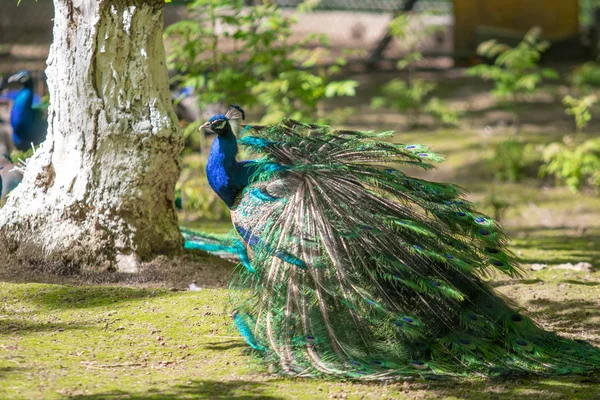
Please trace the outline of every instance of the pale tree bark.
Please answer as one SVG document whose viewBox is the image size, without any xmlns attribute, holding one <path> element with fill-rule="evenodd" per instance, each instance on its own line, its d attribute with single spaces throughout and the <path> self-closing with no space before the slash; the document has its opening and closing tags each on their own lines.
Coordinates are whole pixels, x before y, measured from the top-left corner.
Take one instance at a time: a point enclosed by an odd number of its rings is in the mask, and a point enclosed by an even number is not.
<svg viewBox="0 0 600 400">
<path fill-rule="evenodd" d="M 178 254 L 183 244 L 174 207 L 174 189 L 181 167 L 179 155 L 184 142 L 170 101 L 162 33 L 164 0 L 55 0 L 54 38 L 48 61 L 47 76 L 51 101 L 48 137 L 27 166 L 22 184 L 16 189 L 0 212 L 0 247 L 21 258 L 64 261 L 91 270 L 116 269 L 125 272 L 136 272 L 140 262 L 158 254 Z"/>
</svg>

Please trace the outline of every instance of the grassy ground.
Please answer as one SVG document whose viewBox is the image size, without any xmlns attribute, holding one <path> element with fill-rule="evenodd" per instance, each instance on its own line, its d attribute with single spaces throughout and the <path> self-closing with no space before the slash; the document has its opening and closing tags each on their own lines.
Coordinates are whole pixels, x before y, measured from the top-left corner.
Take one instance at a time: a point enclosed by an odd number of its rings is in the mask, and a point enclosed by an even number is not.
<svg viewBox="0 0 600 400">
<path fill-rule="evenodd" d="M 224 287 L 230 268 L 227 264 L 206 256 L 188 255 L 191 267 L 185 272 L 166 272 L 151 279 L 108 285 L 86 285 L 86 279 L 54 277 L 53 283 L 22 283 L 26 279 L 11 277 L 5 270 L 0 285 L 0 399 L 99 399 L 272 398 L 391 398 L 498 399 L 510 397 L 517 399 L 600 399 L 600 386 L 597 378 L 583 377 L 560 379 L 531 378 L 506 381 L 469 380 L 451 381 L 407 381 L 390 384 L 373 384 L 291 379 L 271 376 L 252 356 L 230 324 L 228 294 Z M 525 279 L 515 280 L 499 277 L 491 283 L 501 292 L 514 299 L 538 319 L 544 327 L 574 338 L 589 340 L 600 346 L 600 273 L 571 271 L 554 267 L 562 263 L 588 262 L 594 265 L 600 264 L 600 198 L 573 194 L 562 188 L 540 186 L 537 179 L 518 184 L 495 184 L 495 191 L 502 194 L 510 204 L 504 221 L 514 238 L 513 249 L 523 258 L 527 270 L 532 263 L 548 264 L 547 268 L 529 274 Z M 484 206 L 490 179 L 478 166 L 484 151 L 477 132 L 442 131 L 433 133 L 414 132 L 402 135 L 402 140 L 427 142 L 449 155 L 448 164 L 427 177 L 433 179 L 457 181 L 473 191 L 470 198 Z M 193 279 L 205 289 L 198 291 L 182 291 L 169 288 L 185 288 Z M 210 272 L 217 273 L 220 278 L 210 277 Z"/>
<path fill-rule="evenodd" d="M 540 379 L 531 378 L 507 381 L 466 380 L 454 381 L 408 381 L 389 384 L 372 384 L 315 380 L 286 379 L 272 376 L 251 357 L 245 345 L 231 328 L 227 313 L 228 295 L 226 289 L 206 289 L 195 292 L 175 292 L 164 289 L 65 285 L 0 283 L 0 399 L 176 399 L 207 398 L 211 399 L 290 398 L 389 398 L 500 399 L 509 396 L 516 399 L 596 399 L 600 397 L 600 382 L 594 378 Z M 523 281 L 495 281 L 499 290 L 520 302 L 542 321 L 543 326 L 576 338 L 585 338 L 599 345 L 600 311 L 597 293 L 600 280 L 597 273 L 569 273 L 559 270 L 539 271 Z"/>
<path fill-rule="evenodd" d="M 430 381 L 410 380 L 385 384 L 290 379 L 270 375 L 254 358 L 231 325 L 228 313 L 231 309 L 226 284 L 232 265 L 197 252 L 176 260 L 158 260 L 147 266 L 139 276 L 64 276 L 40 273 L 36 266 L 0 265 L 0 399 L 231 399 L 343 398 L 446 399 L 600 399 L 600 381 L 597 377 L 549 378 L 524 378 L 501 381 L 477 379 Z M 470 114 L 465 129 L 445 130 L 422 129 L 398 135 L 397 141 L 426 143 L 449 157 L 436 172 L 418 173 L 428 179 L 459 183 L 470 191 L 469 199 L 491 214 L 490 197 L 492 193 L 508 204 L 503 221 L 513 239 L 513 249 L 523 260 L 528 276 L 520 280 L 495 277 L 491 284 L 526 309 L 547 329 L 600 345 L 600 272 L 559 269 L 558 264 L 586 262 L 600 267 L 600 198 L 587 194 L 576 194 L 533 178 L 520 183 L 497 183 L 485 167 L 485 159 L 490 151 L 488 145 L 511 135 L 510 129 L 497 128 L 507 117 L 506 113 L 493 107 L 483 93 L 490 88 L 466 91 L 458 80 L 446 88 L 448 98 L 464 103 Z M 528 142 L 544 143 L 559 139 L 571 127 L 560 108 L 551 103 L 530 105 L 521 137 Z M 392 113 L 373 113 L 358 99 L 350 99 L 348 106 L 357 106 L 357 111 L 350 121 L 353 126 L 385 129 L 396 128 L 403 120 Z M 190 226 L 221 231 L 228 230 L 227 224 L 201 223 Z M 204 289 L 198 291 L 183 291 L 193 281 Z M 531 264 L 545 264 L 544 270 L 531 271 Z M 591 131 L 600 131 L 600 127 L 592 126 Z"/>
</svg>

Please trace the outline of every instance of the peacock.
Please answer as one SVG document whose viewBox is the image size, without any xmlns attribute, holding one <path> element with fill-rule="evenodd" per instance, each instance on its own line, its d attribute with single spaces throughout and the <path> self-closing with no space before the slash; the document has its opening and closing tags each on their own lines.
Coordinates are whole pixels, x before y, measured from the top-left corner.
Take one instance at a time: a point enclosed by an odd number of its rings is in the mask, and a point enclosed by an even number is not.
<svg viewBox="0 0 600 400">
<path fill-rule="evenodd" d="M 25 70 L 22 70 L 13 75 L 7 80 L 7 84 L 19 84 L 23 87 L 13 95 L 13 104 L 10 115 L 10 122 L 12 129 L 12 140 L 15 146 L 18 150 L 25 151 L 29 150 L 32 144 L 37 145 L 45 140 L 47 131 L 47 121 L 43 118 L 41 109 L 35 105 L 39 102 L 39 98 L 34 91 L 34 81 L 30 72 Z"/>
<path fill-rule="evenodd" d="M 600 370 L 600 350 L 583 341 L 571 340 L 543 330 L 518 307 L 492 290 L 483 278 L 497 272 L 516 278 L 522 274 L 517 257 L 507 249 L 508 239 L 498 223 L 476 210 L 458 186 L 413 178 L 398 168 L 404 166 L 429 169 L 444 158 L 420 144 L 399 144 L 384 140 L 393 134 L 334 129 L 325 125 L 303 123 L 287 119 L 273 126 L 245 126 L 239 141 L 234 133 L 243 114 L 234 106 L 224 115 L 215 115 L 202 126 L 216 133 L 206 168 L 209 183 L 218 196 L 229 206 L 236 237 L 225 245 L 215 237 L 213 250 L 239 254 L 239 265 L 231 284 L 240 299 L 232 318 L 242 337 L 258 356 L 281 373 L 297 376 L 322 376 L 371 380 L 382 380 L 415 375 L 423 377 L 448 376 L 480 376 L 585 374 Z M 239 143 L 259 156 L 254 161 L 236 161 Z M 193 232 L 185 231 L 188 248 L 200 242 Z"/>
</svg>

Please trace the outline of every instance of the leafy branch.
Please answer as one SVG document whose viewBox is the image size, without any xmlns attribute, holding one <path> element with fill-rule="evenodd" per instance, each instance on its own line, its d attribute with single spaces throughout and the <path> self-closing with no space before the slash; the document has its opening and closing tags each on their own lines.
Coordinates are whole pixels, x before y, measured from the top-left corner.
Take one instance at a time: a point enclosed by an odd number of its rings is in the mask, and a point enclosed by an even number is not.
<svg viewBox="0 0 600 400">
<path fill-rule="evenodd" d="M 471 76 L 478 76 L 484 79 L 493 81 L 495 86 L 493 91 L 493 95 L 507 102 L 517 120 L 519 126 L 519 109 L 517 105 L 525 100 L 526 96 L 537 93 L 540 83 L 545 79 L 559 79 L 559 74 L 551 68 L 538 68 L 543 53 L 550 47 L 549 41 L 540 41 L 541 29 L 534 27 L 528 32 L 520 43 L 514 47 L 492 40 L 482 43 L 477 49 L 478 54 L 493 61 L 493 65 L 481 64 L 468 69 L 467 74 Z"/>
<path fill-rule="evenodd" d="M 168 59 L 170 67 L 179 73 L 176 77 L 184 87 L 192 87 L 197 94 L 200 108 L 216 104 L 238 103 L 249 109 L 259 105 L 266 113 L 261 123 L 273 123 L 284 117 L 302 119 L 312 118 L 318 111 L 319 104 L 326 98 L 355 95 L 357 82 L 352 80 L 334 81 L 333 76 L 346 61 L 339 58 L 331 68 L 320 67 L 319 62 L 328 52 L 328 39 L 322 35 L 310 35 L 298 41 L 292 38 L 292 28 L 297 20 L 284 14 L 277 6 L 267 2 L 255 6 L 245 7 L 242 1 L 210 0 L 196 0 L 188 7 L 193 19 L 181 21 L 167 28 L 166 33 L 171 42 L 171 52 Z"/>
</svg>

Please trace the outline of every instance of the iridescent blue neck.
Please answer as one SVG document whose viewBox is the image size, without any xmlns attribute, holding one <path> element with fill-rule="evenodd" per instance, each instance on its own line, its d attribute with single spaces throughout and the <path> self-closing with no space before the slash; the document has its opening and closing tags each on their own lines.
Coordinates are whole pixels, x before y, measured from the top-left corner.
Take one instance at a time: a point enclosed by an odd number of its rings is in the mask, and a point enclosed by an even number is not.
<svg viewBox="0 0 600 400">
<path fill-rule="evenodd" d="M 230 207 L 234 205 L 236 197 L 243 188 L 240 188 L 237 175 L 239 173 L 239 169 L 236 157 L 238 150 L 236 139 L 229 126 L 227 131 L 218 135 L 213 142 L 209 155 L 206 167 L 206 171 L 209 184 L 221 199 Z"/>
</svg>

